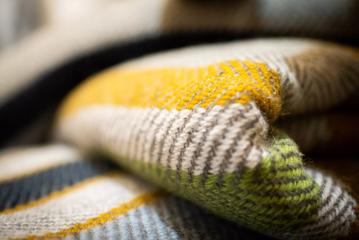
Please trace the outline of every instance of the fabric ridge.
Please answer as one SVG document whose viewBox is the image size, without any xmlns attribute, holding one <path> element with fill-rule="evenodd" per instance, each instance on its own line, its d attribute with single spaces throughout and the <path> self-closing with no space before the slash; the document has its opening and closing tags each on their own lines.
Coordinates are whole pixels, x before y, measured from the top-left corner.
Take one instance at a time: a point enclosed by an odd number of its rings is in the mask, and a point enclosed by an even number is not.
<svg viewBox="0 0 359 240">
<path fill-rule="evenodd" d="M 18 1 L 2 3 L 10 12 L 1 9 L 0 41 L 0 239 L 127 240 L 143 240 L 312 239 L 359 239 L 358 177 L 359 165 L 359 50 L 359 3 L 355 0 L 135 0 L 33 1 L 31 9 L 19 8 L 28 4 Z M 23 19 L 37 20 L 28 26 Z M 26 35 L 17 34 L 25 26 Z M 25 14 L 15 17 L 17 11 Z"/>
</svg>

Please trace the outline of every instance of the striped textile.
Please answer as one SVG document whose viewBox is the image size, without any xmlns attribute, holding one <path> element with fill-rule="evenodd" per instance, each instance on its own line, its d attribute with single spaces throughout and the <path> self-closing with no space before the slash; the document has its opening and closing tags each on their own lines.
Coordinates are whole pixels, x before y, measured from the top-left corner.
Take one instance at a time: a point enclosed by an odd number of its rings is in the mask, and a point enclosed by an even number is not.
<svg viewBox="0 0 359 240">
<path fill-rule="evenodd" d="M 358 0 L 206 0 L 114 0 L 52 1 L 38 0 L 43 6 L 33 11 L 45 11 L 46 23 L 30 36 L 0 52 L 0 239 L 149 239 L 348 239 L 359 239 L 358 175 L 359 137 L 359 49 Z M 70 5 L 84 8 L 76 12 Z"/>
<path fill-rule="evenodd" d="M 333 179 L 304 165 L 303 156 L 294 142 L 284 133 L 272 125 L 283 116 L 293 116 L 325 111 L 343 101 L 359 89 L 359 56 L 356 50 L 329 43 L 300 39 L 266 39 L 191 47 L 146 57 L 120 65 L 91 78 L 74 91 L 65 101 L 58 115 L 57 134 L 59 138 L 70 142 L 81 149 L 101 152 L 110 156 L 122 166 L 143 177 L 226 218 L 253 229 L 278 238 L 325 238 L 347 235 L 355 218 L 356 202 L 345 189 Z"/>
<path fill-rule="evenodd" d="M 232 239 L 258 237 L 266 239 L 265 237 L 220 219 L 203 211 L 189 203 L 171 195 L 125 173 L 105 161 L 93 160 L 71 148 L 64 145 L 50 145 L 41 147 L 32 147 L 9 150 L 3 153 L 0 158 L 0 239 L 94 239 Z M 29 167 L 20 169 L 19 165 Z M 18 165 L 10 164 L 15 160 Z"/>
<path fill-rule="evenodd" d="M 0 129 L 0 134 L 4 137 L 0 140 L 2 144 L 31 128 L 31 123 L 41 121 L 42 115 L 53 108 L 69 90 L 85 78 L 107 67 L 122 61 L 148 53 L 195 43 L 231 39 L 241 37 L 251 37 L 281 35 L 299 35 L 338 40 L 355 44 L 359 39 L 358 24 L 352 24 L 358 21 L 358 5 L 356 0 L 303 0 L 299 1 L 285 0 L 249 0 L 223 2 L 215 1 L 205 4 L 189 0 L 124 0 L 120 1 L 106 1 L 92 13 L 85 13 L 82 18 L 74 18 L 70 21 L 56 22 L 47 25 L 25 40 L 0 54 L 0 125 L 5 127 Z M 25 122 L 18 119 L 29 119 Z"/>
</svg>

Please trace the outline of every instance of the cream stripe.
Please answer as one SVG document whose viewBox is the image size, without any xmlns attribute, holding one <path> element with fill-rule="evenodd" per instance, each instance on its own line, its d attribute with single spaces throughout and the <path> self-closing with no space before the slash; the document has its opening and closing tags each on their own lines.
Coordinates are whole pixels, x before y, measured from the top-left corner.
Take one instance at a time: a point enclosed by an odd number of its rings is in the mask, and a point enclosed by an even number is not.
<svg viewBox="0 0 359 240">
<path fill-rule="evenodd" d="M 340 102 L 347 96 L 355 92 L 359 85 L 357 79 L 358 59 L 355 49 L 351 49 L 338 45 L 317 41 L 301 39 L 263 39 L 261 40 L 254 40 L 235 42 L 223 44 L 216 44 L 188 47 L 182 49 L 151 55 L 122 64 L 115 68 L 118 72 L 132 70 L 138 71 L 151 69 L 182 68 L 190 67 L 199 69 L 204 66 L 208 66 L 214 63 L 225 62 L 231 60 L 238 61 L 248 61 L 265 63 L 271 69 L 280 74 L 281 83 L 281 94 L 284 112 L 296 114 L 311 111 L 320 110 L 328 108 Z"/>
<path fill-rule="evenodd" d="M 22 238 L 32 234 L 42 235 L 51 232 L 57 232 L 65 229 L 75 224 L 83 223 L 121 204 L 132 200 L 140 195 L 153 191 L 153 188 L 127 175 L 115 175 L 117 177 L 111 176 L 104 177 L 62 196 L 60 198 L 56 198 L 38 206 L 13 213 L 0 215 L 0 238 Z"/>
<path fill-rule="evenodd" d="M 153 111 L 154 113 L 154 115 L 150 121 L 147 121 L 150 123 L 147 130 L 148 130 L 148 134 L 144 136 L 143 141 L 143 150 L 139 159 L 143 159 L 146 163 L 147 162 L 151 161 L 150 155 L 151 149 L 151 145 L 152 141 L 155 137 L 156 133 L 156 131 L 155 131 L 158 124 L 159 113 L 161 112 L 158 108 L 157 111 Z M 149 154 L 144 154 L 147 153 Z"/>
<path fill-rule="evenodd" d="M 344 236 L 348 234 L 352 223 L 354 222 L 356 218 L 354 209 L 356 204 L 355 200 L 346 192 L 342 190 L 344 189 L 330 177 L 326 176 L 314 169 L 307 168 L 306 170 L 309 175 L 313 176 L 314 179 L 322 189 L 321 196 L 323 204 L 317 214 L 317 219 L 316 223 L 303 228 L 298 231 L 297 236 L 304 238 L 313 238 L 324 235 L 340 236 Z"/>
<path fill-rule="evenodd" d="M 142 152 L 146 151 L 146 146 L 149 138 L 153 137 L 153 129 L 151 129 L 151 123 L 152 121 L 157 115 L 160 110 L 158 109 L 154 109 L 150 111 L 149 112 L 146 118 L 146 121 L 144 121 L 140 128 L 138 143 L 136 150 L 136 154 L 134 155 L 134 159 L 140 159 L 144 161 L 149 160 L 149 157 L 147 153 L 145 158 L 144 159 L 142 155 L 141 157 Z"/>
<path fill-rule="evenodd" d="M 90 184 L 108 177 L 110 174 L 106 174 L 107 176 L 98 176 L 90 178 L 66 188 L 59 191 L 53 192 L 50 194 L 33 201 L 28 202 L 24 204 L 20 204 L 13 208 L 9 208 L 2 211 L 0 211 L 0 215 L 7 215 L 11 214 L 28 209 L 33 208 L 62 197 L 67 194 L 71 193 L 85 187 Z"/>
<path fill-rule="evenodd" d="M 284 58 L 292 57 L 318 45 L 318 42 L 301 39 L 265 39 L 263 40 L 252 40 L 221 44 L 216 44 L 188 47 L 182 49 L 161 53 L 155 54 L 131 61 L 127 63 L 119 65 L 117 69 L 142 69 L 172 67 L 199 67 L 232 59 L 243 60 L 249 60 L 257 62 L 264 62 L 271 69 L 273 69 L 280 74 L 282 82 L 283 89 L 285 89 L 283 99 L 286 99 L 286 103 L 289 107 L 294 102 L 301 98 L 301 92 L 299 88 L 298 80 L 295 75 L 288 67 Z M 286 96 L 291 96 L 291 100 Z"/>
<path fill-rule="evenodd" d="M 166 166 L 168 162 L 167 162 L 169 159 L 169 167 L 173 170 L 175 170 L 178 159 L 174 158 L 171 159 L 171 156 L 176 154 L 178 150 L 179 149 L 173 148 L 177 146 L 172 146 L 172 144 L 176 142 L 181 140 L 178 134 L 178 131 L 183 128 L 184 122 L 185 124 L 186 119 L 188 119 L 192 111 L 185 109 L 186 110 L 178 111 L 178 115 L 173 123 L 173 124 L 170 129 L 168 134 L 165 136 L 165 140 L 164 144 L 162 158 L 160 159 L 162 166 Z"/>
<path fill-rule="evenodd" d="M 251 40 L 222 44 L 214 44 L 191 47 L 155 54 L 127 62 L 127 63 L 118 65 L 117 70 L 120 72 L 124 70 L 142 70 L 177 67 L 182 68 L 186 67 L 199 68 L 220 62 L 224 62 L 230 60 L 249 61 L 265 63 L 269 68 L 275 70 L 280 76 L 282 88 L 282 98 L 286 109 L 297 111 L 294 107 L 298 104 L 306 105 L 300 102 L 303 98 L 303 93 L 300 88 L 300 81 L 303 79 L 298 79 L 297 73 L 292 71 L 286 63 L 286 59 L 291 58 L 314 49 L 320 46 L 320 42 L 313 41 L 302 39 L 263 39 L 261 40 Z"/>
<path fill-rule="evenodd" d="M 173 67 L 196 67 L 205 66 L 234 59 L 243 60 L 250 60 L 256 62 L 265 62 L 271 69 L 278 69 L 283 65 L 285 57 L 290 57 L 316 46 L 318 42 L 302 39 L 287 39 L 264 39 L 239 41 L 223 44 L 212 44 L 190 47 L 186 47 L 181 49 L 158 53 L 132 60 L 118 66 L 117 69 L 145 69 Z M 276 59 L 272 58 L 276 55 Z"/>
<path fill-rule="evenodd" d="M 328 216 L 317 223 L 312 225 L 308 227 L 308 230 L 314 228 L 319 227 L 332 222 L 334 217 L 340 212 L 347 203 L 347 199 L 349 198 L 348 194 L 343 192 L 342 188 L 334 183 L 331 178 L 328 178 L 327 181 L 326 186 L 323 192 L 322 197 L 323 201 L 325 201 L 330 195 L 331 199 L 328 204 L 322 207 L 318 213 L 318 217 L 323 217 L 335 208 L 335 212 L 333 214 Z M 339 196 L 343 194 L 344 194 L 341 199 Z M 334 204 L 338 204 L 335 207 Z M 349 212 L 346 214 L 350 214 Z"/>
<path fill-rule="evenodd" d="M 132 130 L 131 128 L 131 133 L 132 133 L 129 139 L 127 139 L 131 142 L 129 142 L 130 146 L 129 147 L 130 151 L 128 156 L 134 156 L 138 150 L 134 147 L 138 146 L 136 145 L 136 141 L 138 141 L 138 135 L 140 130 L 142 126 L 141 124 L 146 121 L 146 119 L 150 110 L 147 111 L 138 111 L 137 114 L 139 115 L 137 121 L 133 121 L 135 124 L 133 128 Z M 130 122 L 132 120 L 126 118 L 125 119 L 124 124 L 126 120 L 126 122 Z M 126 142 L 126 138 L 123 139 L 123 141 Z M 119 137 L 121 138 L 120 135 Z M 135 115 L 134 117 L 136 117 Z"/>
<path fill-rule="evenodd" d="M 218 151 L 223 154 L 222 148 L 228 149 L 228 144 L 234 143 L 236 153 L 243 149 L 239 147 L 255 141 L 259 149 L 253 150 L 248 159 L 248 166 L 254 167 L 260 159 L 262 153 L 260 149 L 267 135 L 267 124 L 254 102 L 248 105 L 232 104 L 224 108 L 218 105 L 211 109 L 181 110 L 183 111 L 116 107 L 118 106 L 98 106 L 85 108 L 71 116 L 59 122 L 58 136 L 75 143 L 81 147 L 87 149 L 98 148 L 129 160 L 125 161 L 138 160 L 149 162 L 159 162 L 165 167 L 168 159 L 171 170 L 176 170 L 178 162 L 183 160 L 182 170 L 189 170 L 191 160 L 195 151 L 199 148 L 202 152 L 196 162 L 195 175 L 202 174 L 206 159 L 213 147 L 219 146 Z M 231 163 L 224 170 L 228 172 L 233 172 L 240 159 L 230 158 Z M 232 133 L 239 131 L 243 132 L 236 141 Z M 248 128 L 244 126 L 249 118 L 254 124 Z M 217 173 L 221 170 L 215 166 L 209 173 Z M 203 142 L 202 137 L 208 129 L 208 139 Z M 189 145 L 184 154 L 180 154 L 184 145 Z M 228 133 L 222 138 L 220 132 L 225 129 Z M 151 125 L 152 118 L 158 115 L 156 119 Z M 229 117 L 235 119 L 233 122 L 228 122 Z M 188 121 L 187 125 L 183 128 L 184 121 Z M 172 118 L 174 123 L 169 127 Z M 131 149 L 129 155 L 126 148 Z M 192 142 L 187 139 L 192 136 Z M 131 145 L 124 145 L 128 141 Z M 127 132 L 132 132 L 131 137 Z M 254 130 L 255 134 L 251 134 Z M 222 141 L 214 141 L 220 139 Z"/>
<path fill-rule="evenodd" d="M 69 163 L 75 162 L 80 160 L 81 158 L 80 154 L 72 148 L 68 147 L 64 145 L 47 145 L 49 146 L 42 147 L 15 148 L 6 150 L 0 153 L 0 182 L 7 181 L 26 176 L 41 171 Z"/>
<path fill-rule="evenodd" d="M 216 155 L 211 162 L 211 171 L 216 172 L 220 171 L 219 167 L 224 159 L 226 160 L 228 151 L 232 152 L 234 153 L 230 159 L 228 159 L 228 165 L 230 169 L 234 169 L 238 163 L 238 159 L 244 160 L 245 156 L 243 156 L 244 151 L 246 147 L 250 145 L 253 156 L 248 158 L 248 162 L 253 168 L 257 163 L 257 159 L 261 159 L 261 151 L 260 146 L 264 145 L 260 141 L 266 138 L 268 133 L 268 129 L 262 126 L 266 126 L 265 120 L 259 116 L 261 115 L 257 108 L 247 114 L 232 107 L 228 110 L 232 112 L 231 115 L 238 116 L 244 113 L 244 119 L 227 123 L 231 125 L 232 129 L 225 128 L 226 134 L 223 138 L 228 140 L 223 144 L 218 147 L 218 151 Z M 253 126 L 245 126 L 248 124 L 252 124 L 253 122 Z M 242 144 L 238 144 L 239 138 L 241 143 Z M 254 162 L 253 159 L 256 159 Z M 255 140 L 259 139 L 259 141 Z M 251 113 L 254 112 L 255 114 Z M 238 155 L 237 157 L 236 152 Z"/>
<path fill-rule="evenodd" d="M 157 123 L 156 123 L 158 128 L 157 132 L 156 132 L 153 140 L 151 141 L 154 141 L 154 147 L 153 151 L 152 156 L 153 159 L 151 159 L 153 163 L 159 163 L 166 164 L 161 160 L 164 159 L 163 152 L 164 142 L 168 134 L 167 131 L 170 127 L 177 117 L 178 112 L 176 111 L 161 111 L 160 116 Z"/>
<path fill-rule="evenodd" d="M 150 203 L 158 199 L 167 195 L 165 192 L 156 192 L 151 192 L 143 194 L 127 202 L 121 204 L 113 208 L 107 212 L 101 214 L 93 218 L 88 219 L 85 223 L 78 223 L 66 229 L 64 229 L 58 232 L 49 232 L 42 236 L 34 235 L 27 236 L 26 239 L 35 239 L 42 238 L 46 239 L 51 238 L 65 237 L 68 235 L 80 232 L 97 226 L 113 220 L 122 215 L 123 215 L 133 209 L 135 209 L 141 205 Z"/>
<path fill-rule="evenodd" d="M 189 169 L 191 160 L 197 147 L 201 144 L 201 138 L 205 131 L 206 126 L 212 122 L 205 123 L 203 120 L 208 114 L 205 109 L 199 108 L 201 109 L 195 109 L 184 130 L 179 136 L 175 145 L 174 153 L 171 158 L 171 168 L 176 168 L 176 158 L 178 158 L 180 154 L 183 154 L 182 167 L 185 169 Z M 188 140 L 189 137 L 191 137 L 191 141 Z"/>
</svg>

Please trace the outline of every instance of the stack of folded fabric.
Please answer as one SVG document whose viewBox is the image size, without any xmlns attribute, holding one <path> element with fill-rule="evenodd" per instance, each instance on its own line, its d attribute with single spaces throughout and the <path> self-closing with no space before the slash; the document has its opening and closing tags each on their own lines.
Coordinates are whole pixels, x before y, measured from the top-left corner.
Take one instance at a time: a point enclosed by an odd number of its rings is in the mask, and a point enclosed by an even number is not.
<svg viewBox="0 0 359 240">
<path fill-rule="evenodd" d="M 71 22 L 50 24 L 0 55 L 0 119 L 3 150 L 0 155 L 0 239 L 221 239 L 334 239 L 344 237 L 358 237 L 358 205 L 355 190 L 358 170 L 359 120 L 358 110 L 359 70 L 359 52 L 356 47 L 359 35 L 357 10 L 359 6 L 355 0 L 252 1 L 124 0 L 110 1 L 101 9 Z M 350 158 L 349 165 L 354 174 L 341 174 L 341 165 L 347 164 L 346 158 Z M 336 162 L 329 167 L 322 163 L 335 158 Z M 40 145 L 23 147 L 18 145 L 30 143 Z"/>
</svg>

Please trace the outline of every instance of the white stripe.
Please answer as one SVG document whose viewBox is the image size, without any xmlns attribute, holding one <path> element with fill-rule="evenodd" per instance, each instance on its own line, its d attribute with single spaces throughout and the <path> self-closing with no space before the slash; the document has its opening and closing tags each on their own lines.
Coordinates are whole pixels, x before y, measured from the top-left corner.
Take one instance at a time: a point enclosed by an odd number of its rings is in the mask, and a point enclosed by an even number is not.
<svg viewBox="0 0 359 240">
<path fill-rule="evenodd" d="M 118 65 L 117 69 L 144 69 L 170 67 L 196 67 L 205 66 L 228 60 L 238 59 L 239 60 L 248 60 L 264 62 L 268 63 L 270 67 L 278 68 L 282 66 L 284 62 L 284 58 L 296 55 L 312 47 L 316 46 L 317 42 L 303 39 L 277 39 L 279 38 L 267 39 L 236 41 L 228 43 L 220 43 L 189 47 L 185 47 L 181 49 L 158 53 L 129 61 L 126 63 Z M 278 56 L 277 59 L 273 59 L 273 56 Z"/>
<path fill-rule="evenodd" d="M 56 232 L 67 228 L 76 223 L 82 223 L 91 218 L 96 217 L 100 214 L 129 201 L 139 196 L 139 195 L 153 190 L 152 188 L 140 181 L 126 175 L 119 175 L 115 177 L 108 177 L 102 178 L 92 183 L 81 188 L 45 203 L 31 208 L 8 214 L 0 214 L 0 238 L 2 239 L 10 237 L 15 238 L 21 238 L 31 234 L 38 235 L 42 235 L 48 232 Z"/>
<path fill-rule="evenodd" d="M 254 141 L 258 145 L 256 150 L 249 155 L 248 163 L 250 167 L 254 167 L 262 157 L 260 149 L 263 148 L 268 126 L 260 112 L 252 102 L 250 107 L 237 104 L 232 104 L 225 109 L 219 105 L 207 110 L 199 108 L 195 110 L 169 110 L 130 108 L 111 106 L 96 106 L 85 108 L 69 117 L 63 119 L 59 126 L 58 132 L 59 136 L 76 144 L 85 149 L 98 149 L 113 153 L 122 159 L 118 161 L 125 161 L 138 160 L 148 162 L 160 162 L 162 166 L 166 166 L 168 158 L 171 169 L 176 170 L 181 151 L 191 134 L 192 139 L 182 158 L 183 162 L 182 170 L 188 170 L 194 153 L 199 146 L 203 145 L 202 153 L 196 161 L 195 174 L 201 174 L 206 160 L 210 150 L 218 143 L 217 156 L 213 160 L 217 162 L 212 166 L 218 166 L 223 160 L 224 152 L 234 140 L 234 135 L 239 131 L 243 131 L 242 138 L 235 142 L 236 156 L 250 141 Z M 254 124 L 253 129 L 240 129 L 248 120 L 258 118 L 258 122 Z M 230 164 L 226 171 L 233 172 L 240 159 L 231 157 Z M 203 143 L 201 139 L 208 128 L 208 139 Z M 239 118 L 229 125 L 229 118 Z M 151 146 L 154 141 L 154 153 L 151 157 Z M 167 134 L 166 133 L 172 118 L 174 121 Z M 220 170 L 215 167 L 210 173 L 216 173 Z M 164 143 L 161 156 L 160 144 L 163 140 Z M 222 133 L 225 129 L 229 132 L 221 138 Z M 155 122 L 151 125 L 152 118 L 158 115 Z M 250 140 L 249 136 L 252 131 L 256 132 Z M 185 121 L 188 121 L 184 129 L 180 131 Z M 140 140 L 135 142 L 136 136 Z M 240 119 L 242 114 L 245 119 Z M 143 150 L 143 156 L 140 155 Z"/>
<path fill-rule="evenodd" d="M 162 150 L 161 147 L 161 143 L 165 140 L 167 135 L 166 131 L 170 126 L 170 125 L 178 116 L 178 112 L 176 111 L 172 111 L 162 110 L 160 114 L 161 114 L 161 118 L 158 119 L 158 123 L 156 124 L 160 125 L 160 128 L 159 128 L 157 133 L 155 133 L 155 140 L 154 138 L 155 143 L 154 147 L 153 156 L 156 158 L 151 160 L 154 162 L 158 161 L 160 163 L 164 164 L 164 160 L 162 161 L 164 158 L 163 154 L 164 150 L 162 145 Z"/>
<path fill-rule="evenodd" d="M 331 199 L 328 204 L 325 205 L 320 208 L 317 214 L 318 222 L 309 226 L 305 227 L 298 232 L 299 236 L 309 236 L 317 234 L 327 234 L 328 231 L 333 231 L 333 236 L 340 235 L 338 236 L 347 234 L 350 228 L 351 223 L 355 220 L 355 208 L 354 210 L 356 204 L 354 199 L 338 185 L 334 182 L 330 176 L 326 176 L 316 170 L 312 169 L 306 169 L 307 173 L 314 177 L 315 182 L 321 187 L 324 183 L 325 185 L 321 196 L 323 204 L 328 198 L 332 198 Z M 345 212 L 342 217 L 335 221 L 334 220 L 345 206 L 347 203 L 352 203 L 354 207 L 349 207 Z M 335 202 L 337 202 L 338 198 L 344 191 L 342 200 L 340 200 L 337 206 L 334 206 Z M 332 213 L 319 221 L 323 216 L 330 212 L 331 210 Z M 326 225 L 328 225 L 325 228 L 319 228 Z M 319 229 L 313 230 L 318 227 Z"/>
<path fill-rule="evenodd" d="M 20 177 L 37 172 L 50 168 L 69 163 L 81 160 L 80 153 L 74 149 L 64 145 L 51 145 L 40 147 L 35 147 L 13 148 L 4 151 L 0 153 L 0 182 L 7 181 L 11 179 Z"/>
</svg>

